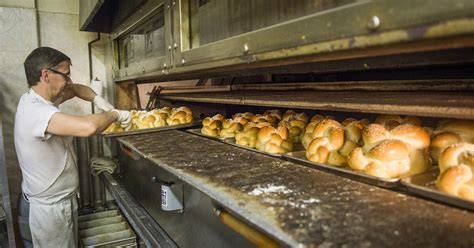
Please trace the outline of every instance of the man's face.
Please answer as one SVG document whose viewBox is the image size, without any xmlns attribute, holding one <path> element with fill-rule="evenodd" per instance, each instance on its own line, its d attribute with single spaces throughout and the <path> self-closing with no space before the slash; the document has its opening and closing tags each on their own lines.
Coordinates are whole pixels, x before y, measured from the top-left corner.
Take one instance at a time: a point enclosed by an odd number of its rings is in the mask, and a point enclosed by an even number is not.
<svg viewBox="0 0 474 248">
<path fill-rule="evenodd" d="M 59 97 L 62 93 L 66 85 L 72 84 L 72 81 L 69 76 L 70 76 L 70 65 L 69 61 L 63 61 L 56 66 L 56 68 L 48 68 L 49 76 L 50 87 L 53 98 L 55 98 Z"/>
</svg>

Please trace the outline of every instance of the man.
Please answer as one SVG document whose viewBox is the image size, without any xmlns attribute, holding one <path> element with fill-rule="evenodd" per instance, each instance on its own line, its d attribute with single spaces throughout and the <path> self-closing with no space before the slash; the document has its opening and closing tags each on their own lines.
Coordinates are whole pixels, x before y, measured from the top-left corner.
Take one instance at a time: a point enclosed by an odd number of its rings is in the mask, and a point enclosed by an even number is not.
<svg viewBox="0 0 474 248">
<path fill-rule="evenodd" d="M 57 50 L 47 47 L 41 47 L 32 51 L 25 60 L 24 65 L 29 90 L 21 97 L 15 118 L 14 137 L 17 154 L 23 177 L 21 200 L 29 203 L 29 223 L 31 232 L 32 242 L 35 247 L 77 247 L 78 243 L 77 222 L 77 201 L 76 197 L 79 184 L 78 172 L 73 149 L 71 145 L 72 137 L 86 137 L 100 133 L 116 120 L 126 127 L 130 122 L 130 112 L 114 109 L 112 105 L 96 94 L 87 86 L 73 84 L 70 78 L 71 59 Z M 98 114 L 79 116 L 71 115 L 60 112 L 57 105 L 76 96 L 87 101 L 93 102 L 98 108 L 107 112 Z"/>
</svg>

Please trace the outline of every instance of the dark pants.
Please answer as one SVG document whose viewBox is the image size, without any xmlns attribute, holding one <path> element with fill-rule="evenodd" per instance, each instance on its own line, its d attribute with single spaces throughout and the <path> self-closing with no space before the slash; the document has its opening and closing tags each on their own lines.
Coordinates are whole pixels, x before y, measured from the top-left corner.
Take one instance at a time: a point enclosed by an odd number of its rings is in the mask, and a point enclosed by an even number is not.
<svg viewBox="0 0 474 248">
<path fill-rule="evenodd" d="M 20 194 L 17 202 L 18 218 L 20 233 L 20 235 L 22 239 L 23 247 L 28 248 L 33 247 L 32 239 L 31 234 L 29 223 L 29 213 L 30 205 L 28 201 L 26 201 L 25 197 L 21 192 Z"/>
</svg>

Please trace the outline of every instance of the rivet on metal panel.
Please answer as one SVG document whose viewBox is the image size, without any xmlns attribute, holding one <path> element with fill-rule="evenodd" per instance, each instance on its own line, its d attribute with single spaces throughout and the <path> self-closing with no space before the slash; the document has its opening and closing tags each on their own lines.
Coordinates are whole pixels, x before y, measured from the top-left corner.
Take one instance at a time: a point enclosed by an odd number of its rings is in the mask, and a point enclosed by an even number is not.
<svg viewBox="0 0 474 248">
<path fill-rule="evenodd" d="M 167 8 L 168 9 L 170 9 L 170 5 L 168 3 Z"/>
<path fill-rule="evenodd" d="M 144 67 L 142 67 L 142 73 L 145 73 L 146 71 Z"/>
<path fill-rule="evenodd" d="M 243 48 L 243 52 L 246 53 L 249 51 L 249 47 L 248 44 L 244 44 Z"/>
<path fill-rule="evenodd" d="M 175 0 L 174 2 L 173 0 L 172 5 L 175 6 L 176 4 Z"/>
<path fill-rule="evenodd" d="M 167 68 L 167 64 L 165 62 L 163 65 L 164 70 L 165 69 Z"/>
<path fill-rule="evenodd" d="M 181 61 L 182 65 L 184 65 L 186 61 L 184 60 L 186 59 L 182 59 Z"/>
<path fill-rule="evenodd" d="M 177 43 L 174 43 L 173 47 L 174 45 L 174 49 L 177 49 L 178 46 Z"/>
<path fill-rule="evenodd" d="M 169 52 L 170 51 L 171 51 L 172 48 L 170 44 L 168 47 Z"/>
<path fill-rule="evenodd" d="M 378 16 L 372 16 L 369 21 L 368 24 L 368 29 L 374 31 L 380 27 L 380 20 Z"/>
</svg>

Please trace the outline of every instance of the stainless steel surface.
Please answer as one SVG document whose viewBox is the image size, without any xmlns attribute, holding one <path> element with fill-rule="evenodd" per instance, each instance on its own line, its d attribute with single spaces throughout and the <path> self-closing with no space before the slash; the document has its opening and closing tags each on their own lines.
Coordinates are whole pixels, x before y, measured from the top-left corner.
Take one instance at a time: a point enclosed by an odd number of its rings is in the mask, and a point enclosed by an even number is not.
<svg viewBox="0 0 474 248">
<path fill-rule="evenodd" d="M 471 234 L 474 221 L 474 213 L 457 209 L 411 196 L 364 184 L 279 159 L 240 149 L 184 132 L 173 130 L 148 134 L 120 137 L 118 141 L 144 155 L 151 162 L 148 168 L 160 168 L 208 196 L 219 205 L 247 223 L 286 245 L 295 246 L 372 246 L 376 247 L 393 246 L 408 246 L 445 247 L 470 246 L 474 245 L 474 238 Z M 145 181 L 143 175 L 152 175 L 152 173 L 132 162 L 126 162 L 129 171 L 142 171 L 129 178 L 136 178 L 128 188 L 135 191 L 144 190 L 147 197 L 144 201 L 154 201 L 151 186 L 136 186 L 138 181 Z M 189 206 L 189 200 L 185 200 L 185 206 Z"/>
<path fill-rule="evenodd" d="M 166 126 L 154 128 L 141 129 L 137 130 L 118 132 L 103 134 L 101 134 L 101 136 L 106 137 L 119 137 L 123 136 L 140 134 L 147 133 L 163 131 L 170 130 L 186 128 L 196 126 L 201 124 L 201 120 L 194 120 L 190 123 L 177 125 Z"/>
<path fill-rule="evenodd" d="M 196 11 L 199 7 L 198 1 L 183 1 L 176 1 L 176 5 L 163 2 L 151 1 L 145 4 L 150 8 L 156 8 L 157 4 L 171 7 L 165 9 L 165 47 L 173 47 L 166 50 L 166 55 L 146 62 L 115 71 L 116 81 L 145 78 L 163 78 L 169 75 L 186 74 L 238 65 L 246 67 L 271 61 L 280 64 L 293 64 L 314 61 L 340 60 L 350 58 L 386 55 L 440 50 L 474 46 L 472 38 L 474 31 L 474 2 L 467 0 L 456 0 L 448 4 L 430 0 L 414 1 L 371 1 L 367 0 L 355 1 L 311 1 L 289 5 L 294 6 L 308 4 L 314 7 L 296 10 L 292 8 L 281 8 L 288 3 L 264 5 L 264 1 L 245 1 L 241 3 L 236 0 L 215 1 L 202 5 L 203 10 L 214 5 L 207 11 Z M 132 29 L 140 26 L 149 12 L 142 8 L 118 28 L 112 37 L 116 39 Z M 200 17 L 219 24 L 213 28 L 205 24 L 202 31 L 193 17 L 199 19 Z M 300 57 L 304 62 L 295 59 L 282 61 L 277 60 Z M 453 38 L 449 41 L 441 41 L 441 38 Z M 427 41 L 425 45 L 412 42 Z M 213 40 L 217 40 L 206 45 L 198 46 Z M 237 15 L 224 15 L 228 11 Z M 233 6 L 229 10 L 222 6 Z M 268 11 L 269 7 L 276 11 Z M 269 21 L 261 21 L 268 17 Z M 315 56 L 311 60 L 308 55 Z M 381 45 L 390 45 L 388 48 Z"/>
<path fill-rule="evenodd" d="M 454 196 L 445 193 L 440 191 L 436 187 L 436 181 L 439 175 L 439 167 L 435 167 L 430 170 L 424 173 L 401 179 L 401 184 L 406 187 L 408 191 L 418 195 L 456 206 L 473 211 L 474 211 L 474 202 Z"/>
<path fill-rule="evenodd" d="M 283 158 L 289 161 L 297 163 L 312 168 L 319 169 L 341 176 L 350 178 L 360 182 L 362 182 L 386 188 L 395 188 L 400 186 L 400 178 L 387 179 L 379 178 L 361 173 L 354 171 L 347 167 L 341 167 L 333 166 L 317 163 L 307 160 L 305 155 L 306 151 L 295 151 L 283 155 Z"/>
<path fill-rule="evenodd" d="M 148 247 L 173 248 L 177 247 L 175 243 L 162 228 L 159 224 L 155 222 L 144 208 L 137 203 L 130 193 L 125 190 L 122 185 L 117 182 L 109 173 L 102 173 L 100 176 L 102 180 L 118 205 L 122 213 L 126 218 L 138 236 L 140 241 L 144 243 Z"/>
<path fill-rule="evenodd" d="M 187 60 L 184 70 L 170 70 L 171 74 L 193 69 L 189 65 L 205 63 L 204 67 L 196 67 L 200 69 L 237 64 L 258 62 L 266 60 L 279 58 L 338 51 L 411 41 L 439 37 L 451 36 L 457 34 L 472 34 L 474 30 L 472 23 L 474 4 L 470 1 L 460 1 L 450 4 L 441 4 L 430 1 L 399 1 L 395 2 L 387 1 L 358 1 L 354 3 L 289 21 L 282 24 L 268 27 L 256 31 L 230 37 L 213 43 L 188 50 L 184 48 L 178 50 L 174 56 L 175 61 Z M 176 27 L 176 25 L 187 23 L 178 18 L 187 18 L 182 14 L 175 14 L 175 35 L 187 32 L 188 26 Z M 379 20 L 384 20 L 375 34 L 367 28 L 367 23 L 373 19 L 375 14 Z M 226 8 L 209 13 L 210 17 L 225 23 L 226 19 L 217 17 L 228 10 Z M 233 22 L 245 21 L 245 12 L 240 18 Z M 246 52 L 241 51 L 245 43 L 250 49 Z M 208 63 L 214 61 L 221 61 L 215 64 Z M 282 9 L 279 14 L 286 11 Z M 179 68 L 179 62 L 175 63 Z M 233 10 L 238 13 L 239 9 Z M 230 32 L 235 32 L 232 28 Z"/>
<path fill-rule="evenodd" d="M 161 208 L 161 199 L 160 195 L 161 183 L 155 181 L 153 177 L 159 178 L 159 181 L 182 181 L 155 164 L 143 158 L 135 161 L 122 153 L 119 156 L 121 165 L 125 173 L 118 179 L 130 193 L 137 202 L 143 206 L 146 210 L 161 226 L 173 239 L 179 247 L 252 247 L 251 243 L 220 222 L 213 212 L 214 206 L 212 199 L 202 193 L 197 189 L 185 183 L 183 186 L 184 198 L 184 211 L 182 214 L 164 211 Z"/>
<path fill-rule="evenodd" d="M 137 245 L 136 236 L 126 221 L 118 210 L 113 210 L 79 216 L 79 232 L 80 242 L 83 247 L 93 247 L 116 246 L 123 246 L 132 247 Z"/>
</svg>

